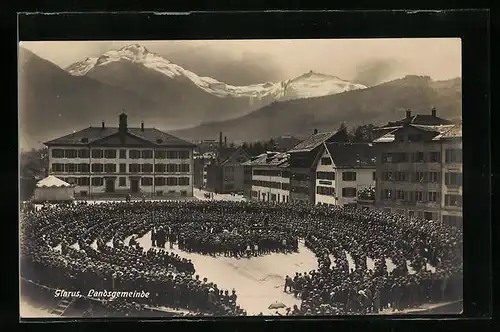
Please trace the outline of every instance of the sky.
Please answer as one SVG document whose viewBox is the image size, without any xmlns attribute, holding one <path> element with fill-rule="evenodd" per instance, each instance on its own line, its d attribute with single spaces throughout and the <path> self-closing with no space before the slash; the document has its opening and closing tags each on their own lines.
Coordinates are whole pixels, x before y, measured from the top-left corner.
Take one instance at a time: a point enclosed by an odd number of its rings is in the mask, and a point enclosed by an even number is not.
<svg viewBox="0 0 500 332">
<path fill-rule="evenodd" d="M 311 70 L 320 73 L 335 75 L 345 79 L 354 79 L 362 72 L 376 67 L 376 71 L 391 70 L 391 80 L 408 74 L 427 75 L 436 80 L 444 80 L 461 76 L 461 40 L 457 38 L 423 38 L 419 39 L 401 38 L 393 39 L 327 39 L 305 40 L 213 40 L 191 41 L 66 41 L 20 42 L 21 46 L 50 61 L 64 68 L 75 62 L 83 60 L 88 57 L 98 56 L 107 51 L 134 43 L 143 45 L 150 51 L 166 56 L 170 53 L 195 50 L 199 51 L 210 50 L 212 55 L 219 52 L 225 56 L 243 61 L 250 55 L 264 55 L 264 59 L 270 59 L 279 67 L 284 78 L 293 78 Z"/>
</svg>

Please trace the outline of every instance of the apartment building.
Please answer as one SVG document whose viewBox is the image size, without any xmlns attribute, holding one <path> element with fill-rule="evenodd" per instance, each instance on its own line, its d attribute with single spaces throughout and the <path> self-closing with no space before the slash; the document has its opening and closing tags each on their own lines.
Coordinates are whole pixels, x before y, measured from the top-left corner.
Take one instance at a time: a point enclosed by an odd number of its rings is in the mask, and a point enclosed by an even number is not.
<svg viewBox="0 0 500 332">
<path fill-rule="evenodd" d="M 290 201 L 299 201 L 314 204 L 316 195 L 316 167 L 317 157 L 324 144 L 325 143 L 334 141 L 336 132 L 326 132 L 320 133 L 316 129 L 313 134 L 287 152 L 290 154 Z"/>
<path fill-rule="evenodd" d="M 44 143 L 48 147 L 49 159 L 49 174 L 75 185 L 75 196 L 90 197 L 111 195 L 117 193 L 127 193 L 151 196 L 193 196 L 193 151 L 194 145 L 190 143 L 154 128 L 145 128 L 143 122 L 140 128 L 128 127 L 126 114 L 122 113 L 119 117 L 119 127 L 109 127 L 103 122 L 101 127 L 90 127 Z"/>
<path fill-rule="evenodd" d="M 350 206 L 357 206 L 358 196 L 358 192 L 366 188 L 370 188 L 375 186 L 376 171 L 376 159 L 377 155 L 376 148 L 372 143 L 337 143 L 324 143 L 322 148 L 319 154 L 316 169 L 316 193 L 315 200 L 316 204 Z"/>
<path fill-rule="evenodd" d="M 382 152 L 377 160 L 376 181 L 376 205 L 383 209 L 404 215 L 457 224 L 461 222 L 461 152 L 461 125 L 418 125 L 407 123 L 400 127 L 376 140 Z"/>
<path fill-rule="evenodd" d="M 251 199 L 253 200 L 283 203 L 288 203 L 290 199 L 290 187 L 289 154 L 285 153 L 271 152 L 264 153 L 251 162 L 252 170 L 252 176 Z"/>
</svg>

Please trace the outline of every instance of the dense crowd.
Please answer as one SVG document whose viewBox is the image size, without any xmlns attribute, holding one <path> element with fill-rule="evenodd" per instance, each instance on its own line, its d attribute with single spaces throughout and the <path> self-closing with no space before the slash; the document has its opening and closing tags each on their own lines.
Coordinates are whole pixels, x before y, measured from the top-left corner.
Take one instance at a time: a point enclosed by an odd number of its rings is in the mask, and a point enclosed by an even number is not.
<svg viewBox="0 0 500 332">
<path fill-rule="evenodd" d="M 80 204 L 62 207 L 51 207 L 37 211 L 27 207 L 22 225 L 22 273 L 35 277 L 41 283 L 68 289 L 109 289 L 146 289 L 153 295 L 148 299 L 133 299 L 142 304 L 161 305 L 218 315 L 242 315 L 246 313 L 236 305 L 236 293 L 221 289 L 207 280 L 194 275 L 196 267 L 190 261 L 161 249 L 144 250 L 135 239 L 151 232 L 151 245 L 167 249 L 177 243 L 181 250 L 212 255 L 239 256 L 259 255 L 276 251 L 297 251 L 299 238 L 304 239 L 306 246 L 316 254 L 319 267 L 313 271 L 290 272 L 292 276 L 285 280 L 285 291 L 290 292 L 302 300 L 301 305 L 289 311 L 289 315 L 316 315 L 376 313 L 385 308 L 400 310 L 426 303 L 458 299 L 462 297 L 462 234 L 460 230 L 436 222 L 404 217 L 383 212 L 296 204 L 277 204 L 260 202 L 198 201 L 144 202 L 110 203 L 94 205 Z M 367 265 L 367 257 L 375 260 L 375 268 L 369 269 Z M 349 252 L 356 267 L 350 269 L 347 257 Z M 387 267 L 388 260 L 396 266 L 391 272 Z M 77 242 L 79 249 L 73 248 Z"/>
</svg>

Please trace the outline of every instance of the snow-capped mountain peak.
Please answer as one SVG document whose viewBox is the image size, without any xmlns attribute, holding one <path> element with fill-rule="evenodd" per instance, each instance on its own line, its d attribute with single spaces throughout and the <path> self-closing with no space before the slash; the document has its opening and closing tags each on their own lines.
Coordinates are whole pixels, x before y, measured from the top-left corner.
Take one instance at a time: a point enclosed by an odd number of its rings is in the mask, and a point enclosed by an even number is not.
<svg viewBox="0 0 500 332">
<path fill-rule="evenodd" d="M 137 44 L 131 44 L 116 50 L 109 51 L 98 57 L 91 57 L 70 66 L 66 69 L 71 75 L 82 76 L 97 68 L 113 62 L 128 61 L 159 72 L 173 79 L 177 77 L 185 77 L 200 88 L 213 95 L 219 97 L 250 98 L 251 102 L 254 99 L 285 100 L 303 98 L 317 97 L 340 93 L 346 91 L 367 88 L 362 85 L 343 80 L 337 77 L 311 71 L 292 79 L 279 82 L 269 82 L 244 86 L 235 86 L 224 83 L 210 77 L 202 77 L 171 62 L 159 55 L 148 51 L 144 46 Z"/>
</svg>

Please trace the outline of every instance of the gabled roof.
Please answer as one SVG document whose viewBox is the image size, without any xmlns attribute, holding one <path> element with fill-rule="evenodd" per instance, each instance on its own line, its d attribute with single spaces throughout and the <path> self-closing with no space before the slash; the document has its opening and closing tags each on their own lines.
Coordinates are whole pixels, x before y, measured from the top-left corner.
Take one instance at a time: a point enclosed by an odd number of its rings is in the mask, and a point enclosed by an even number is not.
<svg viewBox="0 0 500 332">
<path fill-rule="evenodd" d="M 393 142 L 395 138 L 395 134 L 399 131 L 404 130 L 407 128 L 414 128 L 423 131 L 433 133 L 436 135 L 432 140 L 437 140 L 441 139 L 442 135 L 447 132 L 451 130 L 451 129 L 456 126 L 452 125 L 434 125 L 430 126 L 422 125 L 407 124 L 391 131 L 375 140 L 374 139 L 374 143 L 378 143 Z"/>
<path fill-rule="evenodd" d="M 262 162 L 262 159 L 266 160 L 265 159 L 267 155 L 266 152 L 255 157 L 251 157 L 250 159 L 243 163 L 242 164 L 242 165 L 247 166 L 253 166 L 258 164 Z"/>
<path fill-rule="evenodd" d="M 334 163 L 338 167 L 375 167 L 376 165 L 377 148 L 372 143 L 326 143 L 325 145 Z"/>
<path fill-rule="evenodd" d="M 462 124 L 461 122 L 458 124 L 456 124 L 452 126 L 448 129 L 442 132 L 439 136 L 440 139 L 460 138 L 462 137 Z"/>
<path fill-rule="evenodd" d="M 57 188 L 64 187 L 71 187 L 72 185 L 54 176 L 51 175 L 37 182 L 36 187 L 41 188 L 48 188 L 59 187 Z"/>
<path fill-rule="evenodd" d="M 447 120 L 430 114 L 419 114 L 404 118 L 395 122 L 390 122 L 386 125 L 379 129 L 391 128 L 395 128 L 400 127 L 406 124 L 421 125 L 431 126 L 444 125 L 448 125 L 453 124 L 452 121 Z"/>
<path fill-rule="evenodd" d="M 336 134 L 336 132 L 325 132 L 321 133 L 313 134 L 306 139 L 298 144 L 290 150 L 287 152 L 291 153 L 304 152 L 309 152 L 313 150 L 317 147 L 319 146 Z"/>
<path fill-rule="evenodd" d="M 241 147 L 236 147 L 238 148 L 223 148 L 219 149 L 217 157 L 217 160 L 220 165 L 223 165 L 227 163 L 232 160 L 232 158 L 238 154 L 243 154 L 245 158 L 246 159 L 250 158 L 249 157 L 245 150 Z"/>
<path fill-rule="evenodd" d="M 286 165 L 288 164 L 290 156 L 288 153 L 281 153 L 273 152 L 275 153 L 267 152 L 269 153 L 262 154 L 256 159 L 252 161 L 251 165 L 254 166 L 268 166 L 283 167 L 287 167 Z"/>
<path fill-rule="evenodd" d="M 75 145 L 88 146 L 111 137 L 114 135 L 118 134 L 119 130 L 117 127 L 89 127 L 65 136 L 63 136 L 44 143 L 46 145 Z M 145 129 L 130 127 L 126 129 L 128 134 L 143 140 L 153 145 L 160 146 L 172 146 L 193 147 L 195 146 L 191 143 L 154 128 L 143 128 Z"/>
</svg>

